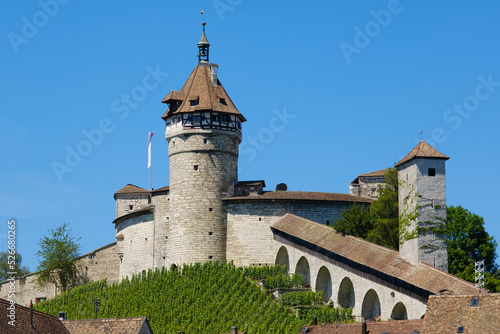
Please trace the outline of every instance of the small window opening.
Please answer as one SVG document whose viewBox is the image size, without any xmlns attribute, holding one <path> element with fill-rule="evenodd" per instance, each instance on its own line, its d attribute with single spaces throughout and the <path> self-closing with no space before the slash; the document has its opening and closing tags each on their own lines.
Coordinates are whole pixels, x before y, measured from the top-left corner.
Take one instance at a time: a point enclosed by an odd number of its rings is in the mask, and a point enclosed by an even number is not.
<svg viewBox="0 0 500 334">
<path fill-rule="evenodd" d="M 194 165 L 193 167 L 196 172 L 198 169 L 198 165 Z"/>
<path fill-rule="evenodd" d="M 133 205 L 129 205 L 129 210 L 133 210 Z"/>
<path fill-rule="evenodd" d="M 219 98 L 219 102 L 223 105 L 227 105 L 227 103 L 225 99 L 226 98 Z"/>
<path fill-rule="evenodd" d="M 203 139 L 203 143 L 205 144 L 209 141 L 206 139 L 207 138 Z"/>
<path fill-rule="evenodd" d="M 190 100 L 190 106 L 194 106 L 198 105 L 198 101 L 200 100 L 197 99 L 195 100 Z"/>
<path fill-rule="evenodd" d="M 147 241 L 147 238 L 145 238 L 145 241 Z"/>
<path fill-rule="evenodd" d="M 328 219 L 326 222 L 326 225 L 330 226 L 328 225 L 330 225 L 330 221 Z"/>
<path fill-rule="evenodd" d="M 259 217 L 259 221 L 263 220 L 261 219 L 263 218 Z"/>
<path fill-rule="evenodd" d="M 209 208 L 209 211 L 212 212 L 213 210 L 213 208 Z"/>
<path fill-rule="evenodd" d="M 473 307 L 477 307 L 479 303 L 479 300 L 476 298 L 475 298 L 471 300 L 471 305 L 469 306 Z"/>
<path fill-rule="evenodd" d="M 436 169 L 434 168 L 429 168 L 428 171 L 428 176 L 432 177 L 436 176 Z"/>
<path fill-rule="evenodd" d="M 90 257 L 92 259 L 94 259 L 95 255 L 96 254 L 91 254 Z"/>
<path fill-rule="evenodd" d="M 213 232 L 210 232 L 207 234 L 212 235 L 213 235 Z"/>
<path fill-rule="evenodd" d="M 458 326 L 457 331 L 457 333 L 464 333 L 464 326 Z"/>
<path fill-rule="evenodd" d="M 166 217 L 167 220 L 169 220 L 169 217 Z"/>
<path fill-rule="evenodd" d="M 209 259 L 213 259 L 213 256 L 208 256 Z"/>
</svg>

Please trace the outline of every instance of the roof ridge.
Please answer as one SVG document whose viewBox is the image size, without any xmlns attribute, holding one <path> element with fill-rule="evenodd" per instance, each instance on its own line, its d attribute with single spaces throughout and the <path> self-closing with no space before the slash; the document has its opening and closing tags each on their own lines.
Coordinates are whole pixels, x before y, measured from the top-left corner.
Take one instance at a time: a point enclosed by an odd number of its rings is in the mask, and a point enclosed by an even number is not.
<svg viewBox="0 0 500 334">
<path fill-rule="evenodd" d="M 474 284 L 459 277 L 455 275 L 441 269 L 435 267 L 425 262 L 421 261 L 419 261 L 418 266 L 422 265 L 430 269 L 440 273 L 448 276 L 455 280 L 466 283 L 472 286 L 474 285 Z M 489 291 L 490 290 L 484 289 L 485 290 Z"/>
</svg>

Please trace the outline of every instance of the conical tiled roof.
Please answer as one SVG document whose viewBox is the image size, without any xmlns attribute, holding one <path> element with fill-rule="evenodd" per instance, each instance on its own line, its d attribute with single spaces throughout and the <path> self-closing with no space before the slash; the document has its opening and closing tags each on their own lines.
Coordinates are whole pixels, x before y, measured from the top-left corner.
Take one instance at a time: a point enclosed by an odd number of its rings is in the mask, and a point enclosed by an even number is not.
<svg viewBox="0 0 500 334">
<path fill-rule="evenodd" d="M 422 140 L 413 149 L 410 153 L 394 166 L 397 167 L 416 158 L 429 158 L 449 160 L 449 157 L 439 152 L 427 143 Z"/>
<path fill-rule="evenodd" d="M 195 67 L 193 71 L 180 91 L 171 91 L 162 101 L 162 103 L 169 103 L 171 106 L 162 117 L 164 119 L 173 115 L 182 113 L 206 111 L 210 111 L 236 115 L 242 122 L 247 121 L 237 109 L 218 79 L 216 85 L 212 84 L 211 71 L 211 67 L 218 65 L 211 64 L 210 66 L 200 65 Z M 173 108 L 175 103 L 181 103 L 177 108 Z M 197 101 L 196 105 L 191 105 L 191 101 Z"/>
</svg>

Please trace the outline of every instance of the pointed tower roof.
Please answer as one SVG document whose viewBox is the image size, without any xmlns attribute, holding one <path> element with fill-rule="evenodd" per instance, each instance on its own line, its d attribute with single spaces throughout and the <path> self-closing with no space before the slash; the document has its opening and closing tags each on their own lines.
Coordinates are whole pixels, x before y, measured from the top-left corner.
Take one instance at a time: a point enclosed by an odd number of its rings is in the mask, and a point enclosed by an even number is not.
<svg viewBox="0 0 500 334">
<path fill-rule="evenodd" d="M 441 153 L 435 149 L 427 143 L 425 141 L 421 140 L 412 150 L 409 154 L 396 164 L 395 167 L 397 167 L 416 158 L 428 158 L 448 160 L 449 157 Z"/>
<path fill-rule="evenodd" d="M 116 196 L 120 194 L 147 194 L 151 192 L 143 188 L 136 186 L 132 184 L 128 184 L 116 192 L 115 191 L 114 197 L 116 200 Z"/>
<path fill-rule="evenodd" d="M 161 102 L 169 104 L 169 108 L 161 118 L 165 119 L 175 114 L 206 111 L 210 111 L 236 115 L 243 123 L 246 120 L 236 107 L 220 82 L 216 77 L 214 83 L 212 79 L 212 67 L 219 67 L 213 63 L 209 66 L 196 66 L 180 91 L 171 91 Z M 195 104 L 190 102 L 195 100 Z"/>
</svg>

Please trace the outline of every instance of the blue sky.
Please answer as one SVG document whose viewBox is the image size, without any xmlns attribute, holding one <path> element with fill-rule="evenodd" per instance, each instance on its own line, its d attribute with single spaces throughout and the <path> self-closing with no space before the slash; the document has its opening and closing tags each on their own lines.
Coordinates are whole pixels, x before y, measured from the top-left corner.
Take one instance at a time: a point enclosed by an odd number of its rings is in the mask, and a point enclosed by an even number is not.
<svg viewBox="0 0 500 334">
<path fill-rule="evenodd" d="M 180 89 L 197 62 L 197 43 L 201 35 L 201 9 L 205 9 L 211 62 L 219 64 L 219 78 L 247 122 L 243 124 L 244 141 L 240 147 L 239 180 L 264 179 L 271 191 L 277 183 L 286 182 L 289 190 L 348 192 L 348 183 L 360 174 L 392 166 L 412 149 L 421 138 L 452 158 L 447 163 L 447 205 L 460 205 L 484 217 L 487 231 L 500 241 L 500 218 L 496 185 L 500 153 L 498 127 L 500 123 L 500 47 L 497 34 L 500 29 L 500 6 L 499 2 L 361 1 L 260 1 L 238 0 L 194 1 L 43 1 L 6 2 L 0 15 L 1 56 L 2 62 L 0 132 L 1 143 L 0 192 L 0 247 L 5 250 L 7 219 L 17 218 L 17 244 L 26 265 L 35 270 L 37 243 L 47 230 L 68 222 L 75 236 L 79 236 L 85 253 L 114 241 L 115 204 L 112 193 L 129 183 L 148 188 L 147 133 L 153 131 L 152 187 L 157 188 L 167 185 L 169 175 L 164 123 L 160 118 L 167 107 L 159 102 L 171 90 Z"/>
</svg>

